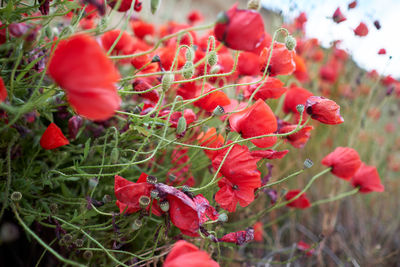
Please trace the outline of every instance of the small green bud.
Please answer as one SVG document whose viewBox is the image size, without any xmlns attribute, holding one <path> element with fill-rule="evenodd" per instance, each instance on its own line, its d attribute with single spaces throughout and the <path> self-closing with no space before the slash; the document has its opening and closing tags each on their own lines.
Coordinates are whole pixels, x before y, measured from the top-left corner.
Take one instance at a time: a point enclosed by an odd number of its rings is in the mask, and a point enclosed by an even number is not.
<svg viewBox="0 0 400 267">
<path fill-rule="evenodd" d="M 219 213 L 218 220 L 222 222 L 227 222 L 228 220 L 228 215 L 225 213 L 221 213 L 220 215 Z"/>
<path fill-rule="evenodd" d="M 309 159 L 306 159 L 303 164 L 304 164 L 304 167 L 307 168 L 311 168 L 313 165 L 313 161 Z"/>
<path fill-rule="evenodd" d="M 148 177 L 147 175 L 146 181 L 147 183 L 152 184 L 153 184 L 153 185 L 157 183 L 157 178 L 155 176 L 149 175 Z"/>
<path fill-rule="evenodd" d="M 159 194 L 158 190 L 154 189 L 152 191 L 151 189 L 150 196 L 154 199 L 159 199 Z"/>
<path fill-rule="evenodd" d="M 93 255 L 92 251 L 86 250 L 83 254 L 83 258 L 87 260 L 90 260 L 93 256 Z"/>
<path fill-rule="evenodd" d="M 162 79 L 162 83 L 161 81 L 162 86 L 161 86 L 164 91 L 167 91 L 171 86 L 174 81 L 174 74 L 170 73 L 171 72 L 167 72 L 163 75 Z"/>
<path fill-rule="evenodd" d="M 185 118 L 183 117 L 185 116 L 181 116 L 178 121 L 176 133 L 179 135 L 183 134 L 186 131 L 187 127 L 187 123 Z"/>
<path fill-rule="evenodd" d="M 151 0 L 150 4 L 151 6 L 151 13 L 154 14 L 155 14 L 155 13 L 158 9 L 161 3 L 161 0 Z"/>
<path fill-rule="evenodd" d="M 295 49 L 297 43 L 296 39 L 291 35 L 288 35 L 285 40 L 285 44 L 287 49 L 291 51 Z"/>
<path fill-rule="evenodd" d="M 141 228 L 143 224 L 142 220 L 138 219 L 136 219 L 132 225 L 132 229 L 135 230 L 137 230 Z"/>
<path fill-rule="evenodd" d="M 22 196 L 21 192 L 16 191 L 12 193 L 10 197 L 12 201 L 18 202 L 19 201 L 22 199 Z"/>
<path fill-rule="evenodd" d="M 192 48 L 190 46 L 190 48 L 186 50 L 185 56 L 187 61 L 193 61 L 194 57 L 194 52 Z"/>
<path fill-rule="evenodd" d="M 223 115 L 225 112 L 224 108 L 223 107 L 218 105 L 214 110 L 213 113 L 214 115 L 219 116 Z"/>
<path fill-rule="evenodd" d="M 111 162 L 115 164 L 116 163 L 118 162 L 119 156 L 119 152 L 118 148 L 114 147 L 111 152 L 111 154 L 110 158 Z"/>
<path fill-rule="evenodd" d="M 183 67 L 182 70 L 183 77 L 186 79 L 190 79 L 194 74 L 194 65 L 192 61 L 187 61 Z"/>
<path fill-rule="evenodd" d="M 76 247 L 78 247 L 79 248 L 83 246 L 84 242 L 84 240 L 82 239 L 76 239 L 74 243 Z"/>
<path fill-rule="evenodd" d="M 213 65 L 217 64 L 218 60 L 218 56 L 216 52 L 214 51 L 210 51 L 208 55 L 208 64 L 211 66 L 215 66 Z"/>
<path fill-rule="evenodd" d="M 170 207 L 169 202 L 166 200 L 165 200 L 161 202 L 160 205 L 161 210 L 165 212 L 168 212 Z"/>
<path fill-rule="evenodd" d="M 304 111 L 304 105 L 300 104 L 296 106 L 296 110 L 300 113 L 303 113 Z"/>
<path fill-rule="evenodd" d="M 148 207 L 151 201 L 150 197 L 144 195 L 139 198 L 139 203 L 141 207 L 142 209 L 143 207 L 143 209 Z"/>
</svg>

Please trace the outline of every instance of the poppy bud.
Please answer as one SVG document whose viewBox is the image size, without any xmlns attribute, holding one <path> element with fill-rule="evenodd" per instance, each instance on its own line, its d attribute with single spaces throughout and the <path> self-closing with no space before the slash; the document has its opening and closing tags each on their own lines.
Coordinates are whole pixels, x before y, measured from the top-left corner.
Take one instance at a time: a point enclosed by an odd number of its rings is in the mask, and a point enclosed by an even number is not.
<svg viewBox="0 0 400 267">
<path fill-rule="evenodd" d="M 296 106 L 296 109 L 300 114 L 304 112 L 304 107 L 305 109 L 304 105 L 300 104 Z"/>
<path fill-rule="evenodd" d="M 171 72 L 167 72 L 163 75 L 162 79 L 162 83 L 161 81 L 163 91 L 167 91 L 171 86 L 174 80 L 174 74 L 170 73 Z"/>
<path fill-rule="evenodd" d="M 185 79 L 190 79 L 194 74 L 194 65 L 192 61 L 187 61 L 183 67 L 182 73 Z"/>
<path fill-rule="evenodd" d="M 92 251 L 86 250 L 83 254 L 83 258 L 87 260 L 90 260 L 93 256 L 93 255 Z"/>
<path fill-rule="evenodd" d="M 247 7 L 248 9 L 259 10 L 261 6 L 260 4 L 260 0 L 249 0 L 247 4 Z"/>
<path fill-rule="evenodd" d="M 217 64 L 218 60 L 218 56 L 216 52 L 214 51 L 210 51 L 208 55 L 208 64 L 211 66 L 215 66 L 213 65 Z"/>
<path fill-rule="evenodd" d="M 160 205 L 161 210 L 165 212 L 168 212 L 170 207 L 169 202 L 166 200 L 165 200 L 161 202 Z"/>
<path fill-rule="evenodd" d="M 188 48 L 186 51 L 186 52 L 185 56 L 187 61 L 193 61 L 194 57 L 194 52 L 192 48 Z"/>
<path fill-rule="evenodd" d="M 149 184 L 153 184 L 153 185 L 157 183 L 157 178 L 154 176 L 149 175 L 148 177 L 147 175 L 146 182 Z"/>
<path fill-rule="evenodd" d="M 304 162 L 303 164 L 305 168 L 311 168 L 313 165 L 313 161 L 307 158 Z"/>
<path fill-rule="evenodd" d="M 228 215 L 225 213 L 221 213 L 220 215 L 219 213 L 218 220 L 218 221 L 225 222 L 229 221 L 228 220 Z"/>
<path fill-rule="evenodd" d="M 112 199 L 110 195 L 107 194 L 103 196 L 102 200 L 104 203 L 108 203 L 112 201 Z"/>
<path fill-rule="evenodd" d="M 84 240 L 82 239 L 76 239 L 74 243 L 76 246 L 76 247 L 80 247 L 79 248 L 83 246 L 84 242 Z"/>
<path fill-rule="evenodd" d="M 291 51 L 295 49 L 297 43 L 296 39 L 291 35 L 288 35 L 285 40 L 285 44 L 287 49 Z"/>
<path fill-rule="evenodd" d="M 22 196 L 21 192 L 16 191 L 12 193 L 10 197 L 12 201 L 18 202 L 19 201 L 22 199 Z"/>
<path fill-rule="evenodd" d="M 72 240 L 72 235 L 70 234 L 65 234 L 63 237 L 63 242 L 66 244 L 70 243 Z"/>
<path fill-rule="evenodd" d="M 151 13 L 154 14 L 155 14 L 155 13 L 158 9 L 161 3 L 161 0 L 151 0 L 151 4 L 150 2 L 151 8 Z"/>
<path fill-rule="evenodd" d="M 178 121 L 176 132 L 178 135 L 182 135 L 184 132 L 185 134 L 185 132 L 187 128 L 187 124 L 186 120 L 184 116 L 181 116 Z"/>
<path fill-rule="evenodd" d="M 145 209 L 143 208 L 147 208 L 150 203 L 151 199 L 147 196 L 144 195 L 139 198 L 139 203 L 141 207 L 141 208 Z"/>
<path fill-rule="evenodd" d="M 210 72 L 212 74 L 217 74 L 219 71 L 220 73 L 221 67 L 220 65 L 215 65 L 211 67 Z"/>
<path fill-rule="evenodd" d="M 225 114 L 225 111 L 223 107 L 219 105 L 214 109 L 213 114 L 213 115 L 217 116 L 221 116 L 221 115 Z"/>
<path fill-rule="evenodd" d="M 118 162 L 119 155 L 119 151 L 118 148 L 114 147 L 111 152 L 110 159 L 113 164 L 114 162 L 114 164 Z"/>
<path fill-rule="evenodd" d="M 153 189 L 152 191 L 151 189 L 150 196 L 154 199 L 159 199 L 159 191 L 155 189 Z"/>
<path fill-rule="evenodd" d="M 136 219 L 132 225 L 132 228 L 134 231 L 139 229 L 141 228 L 143 224 L 142 220 L 138 219 Z"/>
</svg>

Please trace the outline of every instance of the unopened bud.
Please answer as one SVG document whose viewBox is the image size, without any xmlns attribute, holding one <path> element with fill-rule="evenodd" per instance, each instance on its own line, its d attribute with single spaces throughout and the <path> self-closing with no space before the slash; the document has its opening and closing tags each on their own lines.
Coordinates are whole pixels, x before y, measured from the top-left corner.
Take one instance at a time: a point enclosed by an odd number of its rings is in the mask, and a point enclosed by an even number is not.
<svg viewBox="0 0 400 267">
<path fill-rule="evenodd" d="M 303 164 L 305 168 L 311 168 L 313 165 L 313 161 L 309 159 L 306 159 Z"/>
<path fill-rule="evenodd" d="M 223 115 L 225 112 L 224 108 L 223 107 L 218 105 L 214 110 L 213 113 L 214 115 L 219 116 Z"/>
<path fill-rule="evenodd" d="M 151 6 L 151 13 L 154 14 L 155 14 L 155 13 L 158 9 L 161 3 L 161 0 L 151 0 L 150 4 Z"/>
<path fill-rule="evenodd" d="M 170 207 L 169 202 L 166 200 L 165 200 L 161 202 L 160 205 L 161 210 L 165 212 L 168 212 Z"/>
<path fill-rule="evenodd" d="M 291 51 L 295 49 L 297 43 L 296 39 L 291 35 L 288 35 L 285 40 L 285 44 L 287 49 Z"/>
<path fill-rule="evenodd" d="M 217 64 L 218 60 L 218 56 L 216 52 L 214 51 L 210 51 L 208 55 L 208 64 L 211 66 L 215 66 L 213 65 Z"/>
<path fill-rule="evenodd" d="M 186 51 L 185 56 L 187 61 L 193 61 L 194 57 L 194 52 L 192 48 L 188 48 Z"/>
<path fill-rule="evenodd" d="M 157 183 L 157 178 L 155 176 L 149 175 L 146 179 L 147 183 L 152 184 L 153 184 L 153 185 Z"/>
<path fill-rule="evenodd" d="M 90 260 L 93 256 L 93 255 L 92 251 L 86 250 L 83 254 L 83 258 L 87 260 Z"/>
<path fill-rule="evenodd" d="M 12 193 L 10 197 L 12 201 L 18 202 L 19 201 L 22 199 L 22 196 L 21 192 L 16 191 Z"/>
<path fill-rule="evenodd" d="M 183 134 L 186 130 L 187 128 L 187 124 L 186 120 L 184 116 L 181 116 L 178 121 L 176 133 L 179 135 Z"/>
<path fill-rule="evenodd" d="M 151 201 L 150 197 L 144 195 L 139 198 L 139 203 L 141 207 L 142 209 L 143 207 L 143 209 L 148 207 Z"/>
<path fill-rule="evenodd" d="M 159 199 L 159 191 L 155 189 L 153 189 L 150 193 L 151 198 L 155 199 Z"/>
<path fill-rule="evenodd" d="M 167 72 L 163 75 L 162 79 L 162 83 L 161 81 L 163 91 L 167 91 L 171 86 L 174 81 L 174 74 L 170 73 L 171 72 Z"/>
<path fill-rule="evenodd" d="M 137 230 L 141 228 L 143 224 L 142 221 L 143 220 L 137 219 L 136 219 L 132 225 L 132 229 L 135 230 Z"/>
<path fill-rule="evenodd" d="M 184 78 L 186 79 L 190 79 L 194 74 L 194 65 L 192 61 L 187 61 L 183 67 L 182 72 Z"/>
<path fill-rule="evenodd" d="M 220 215 L 219 213 L 218 220 L 222 222 L 227 222 L 228 221 L 228 217 L 226 213 L 221 213 Z"/>
<path fill-rule="evenodd" d="M 113 164 L 114 162 L 114 164 L 118 162 L 119 156 L 119 152 L 118 148 L 114 147 L 111 152 L 110 159 Z"/>
<path fill-rule="evenodd" d="M 260 4 L 260 0 L 249 0 L 247 4 L 247 8 L 250 9 L 255 10 L 259 10 L 261 6 Z"/>
<path fill-rule="evenodd" d="M 300 104 L 296 106 L 296 110 L 300 113 L 303 113 L 304 111 L 304 105 Z"/>
</svg>

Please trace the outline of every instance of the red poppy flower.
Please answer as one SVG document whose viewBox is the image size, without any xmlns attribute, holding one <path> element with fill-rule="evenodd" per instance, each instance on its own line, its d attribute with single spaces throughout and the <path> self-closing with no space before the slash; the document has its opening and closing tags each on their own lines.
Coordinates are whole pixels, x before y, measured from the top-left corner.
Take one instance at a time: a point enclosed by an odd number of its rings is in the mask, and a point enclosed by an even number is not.
<svg viewBox="0 0 400 267">
<path fill-rule="evenodd" d="M 117 29 L 117 30 L 108 31 L 101 36 L 101 40 L 102 44 L 106 51 L 108 51 L 121 33 L 121 36 L 118 41 L 114 47 L 112 51 L 114 53 L 129 53 L 131 52 L 134 41 L 132 37 L 126 32 L 122 32 L 122 35 L 121 31 Z"/>
<path fill-rule="evenodd" d="M 185 109 L 183 112 L 183 116 L 185 119 L 188 126 L 196 120 L 197 118 L 196 114 L 194 113 L 192 109 Z M 170 122 L 171 124 L 170 126 L 174 128 L 177 128 L 179 119 L 182 117 L 182 112 L 178 111 L 177 111 L 171 114 Z M 169 111 L 168 112 L 169 114 Z"/>
<path fill-rule="evenodd" d="M 293 201 L 287 204 L 286 205 L 286 206 L 291 207 L 302 209 L 305 209 L 310 207 L 311 205 L 306 195 L 306 193 L 304 193 L 299 197 Z M 289 190 L 285 196 L 285 199 L 288 201 L 299 195 L 299 193 L 302 191 L 300 190 Z"/>
<path fill-rule="evenodd" d="M 170 46 L 163 47 L 157 50 L 157 54 L 160 58 L 160 62 L 163 69 L 166 70 L 170 70 L 174 59 L 175 57 L 176 50 L 175 46 L 170 45 Z M 183 67 L 186 61 L 184 55 L 183 50 L 177 55 L 177 60 L 175 64 L 176 67 L 181 68 Z"/>
<path fill-rule="evenodd" d="M 259 65 L 259 57 L 258 55 L 251 52 L 243 52 L 239 54 L 238 63 L 238 67 L 237 67 L 239 75 L 250 75 L 254 76 L 256 75 L 260 75 L 261 73 Z"/>
<path fill-rule="evenodd" d="M 210 256 L 204 251 L 199 250 L 196 246 L 183 240 L 179 240 L 181 241 L 176 242 L 173 247 L 171 251 L 167 256 L 163 266 L 166 267 L 180 267 L 184 266 L 199 267 L 219 267 L 219 264 L 210 258 Z"/>
<path fill-rule="evenodd" d="M 68 139 L 64 136 L 61 130 L 56 124 L 52 123 L 50 123 L 50 124 L 45 131 L 42 136 L 40 140 L 40 144 L 44 149 L 49 150 L 53 149 L 69 144 L 69 143 Z"/>
<path fill-rule="evenodd" d="M 323 165 L 328 166 L 332 168 L 331 172 L 338 177 L 346 180 L 350 180 L 354 175 L 357 171 L 361 165 L 361 161 L 357 151 L 351 148 L 347 147 L 337 147 L 335 150 L 323 158 L 321 162 Z"/>
<path fill-rule="evenodd" d="M 148 90 L 152 88 L 152 87 L 145 79 L 137 78 L 132 84 L 133 90 L 140 92 Z M 145 93 L 139 94 L 138 95 L 153 102 L 153 103 L 157 103 L 159 100 L 159 94 L 157 90 L 152 90 L 150 91 Z"/>
<path fill-rule="evenodd" d="M 141 196 L 145 196 L 150 197 L 150 193 L 153 188 L 154 190 L 154 185 L 147 183 L 146 178 L 147 180 L 148 174 L 142 173 L 136 183 L 127 180 L 121 176 L 115 175 L 114 189 L 116 198 L 117 198 L 116 205 L 120 208 L 120 213 L 129 214 L 134 213 L 140 210 L 141 208 L 139 201 Z M 152 213 L 157 216 L 161 216 L 162 212 L 158 205 L 156 200 L 153 200 L 152 207 Z M 145 209 L 149 210 L 150 206 Z"/>
<path fill-rule="evenodd" d="M 386 50 L 383 48 L 379 50 L 378 53 L 380 55 L 385 55 L 386 54 Z"/>
<path fill-rule="evenodd" d="M 216 66 L 218 66 L 219 70 L 215 73 L 218 74 L 228 73 L 232 71 L 234 66 L 234 60 L 231 53 L 227 52 L 228 53 L 219 53 L 218 56 L 218 63 Z M 231 81 L 237 80 L 236 79 L 238 75 L 238 71 L 234 71 L 231 75 L 227 76 L 225 76 L 224 75 L 225 79 L 220 79 L 218 85 L 222 87 L 224 84 L 224 80 Z M 208 79 L 211 83 L 215 83 L 218 80 L 217 77 L 212 77 Z M 204 73 L 203 70 L 205 69 L 201 69 L 199 73 Z"/>
<path fill-rule="evenodd" d="M 305 108 L 308 114 L 311 115 L 311 118 L 319 121 L 325 124 L 329 124 L 334 125 L 343 123 L 344 121 L 340 114 L 340 106 L 333 101 L 323 97 L 316 96 L 312 96 L 307 99 L 306 103 Z"/>
<path fill-rule="evenodd" d="M 293 73 L 297 80 L 298 80 L 303 83 L 308 81 L 309 79 L 309 78 L 306 65 L 303 59 L 303 58 L 296 54 L 294 54 L 294 60 L 296 67 L 296 69 L 294 73 Z"/>
<path fill-rule="evenodd" d="M 320 72 L 321 73 L 319 73 L 322 80 L 327 82 L 331 84 L 333 84 L 336 82 L 339 75 L 339 71 L 341 67 L 341 64 L 335 60 L 330 60 L 329 62 L 322 66 L 321 65 Z"/>
<path fill-rule="evenodd" d="M 5 100 L 7 96 L 7 90 L 4 84 L 4 82 L 2 78 L 0 76 L 0 103 L 5 101 Z"/>
<path fill-rule="evenodd" d="M 309 91 L 303 88 L 299 87 L 298 87 L 294 84 L 292 84 L 286 94 L 283 107 L 283 111 L 286 113 L 292 112 L 296 114 L 298 114 L 297 108 L 295 107 L 300 104 L 305 105 L 308 98 L 314 95 Z"/>
<path fill-rule="evenodd" d="M 261 99 L 263 100 L 272 99 L 276 99 L 286 92 L 287 88 L 283 87 L 284 83 L 279 80 L 279 79 L 271 77 L 268 77 L 263 84 L 259 83 L 252 85 L 247 86 L 243 96 L 246 98 L 250 98 L 250 97 L 257 88 L 261 85 L 254 97 L 255 100 Z"/>
<path fill-rule="evenodd" d="M 50 60 L 48 71 L 50 75 L 67 93 L 68 101 L 78 114 L 92 120 L 104 120 L 110 118 L 119 107 L 121 100 L 116 89 L 115 84 L 119 79 L 119 74 L 113 64 L 107 57 L 104 52 L 95 39 L 83 34 L 79 34 L 71 37 L 65 40 L 60 41 Z"/>
<path fill-rule="evenodd" d="M 249 51 L 253 50 L 259 46 L 265 37 L 264 34 L 264 24 L 261 16 L 257 11 L 247 9 L 243 10 L 237 9 L 237 4 L 234 4 L 228 11 L 224 13 L 222 18 L 215 24 L 214 32 L 217 40 L 221 41 L 228 47 L 235 50 L 240 50 Z"/>
<path fill-rule="evenodd" d="M 300 130 L 295 133 L 292 134 L 285 137 L 288 142 L 294 147 L 297 148 L 301 148 L 305 146 L 309 139 L 311 134 L 311 130 L 315 129 L 314 128 L 313 126 L 307 125 Z M 296 129 L 297 125 L 289 124 L 291 125 L 286 125 L 280 128 L 278 132 L 281 134 L 288 133 Z"/>
<path fill-rule="evenodd" d="M 297 244 L 297 248 L 302 251 L 305 251 L 307 256 L 312 256 L 315 251 L 315 250 L 311 248 L 311 244 L 310 246 L 309 244 L 302 241 L 299 241 Z"/>
<path fill-rule="evenodd" d="M 259 150 L 251 151 L 250 154 L 254 157 L 256 157 L 268 159 L 282 159 L 289 151 L 290 150 L 277 151 L 270 149 L 266 149 L 268 150 Z"/>
<path fill-rule="evenodd" d="M 340 23 L 346 20 L 346 19 L 342 13 L 341 12 L 340 8 L 338 7 L 335 11 L 332 17 L 333 21 L 339 24 Z"/>
<path fill-rule="evenodd" d="M 304 31 L 305 24 L 307 21 L 307 16 L 305 12 L 301 12 L 295 19 L 294 23 L 296 27 L 296 29 L 303 31 Z"/>
<path fill-rule="evenodd" d="M 264 231 L 262 222 L 258 221 L 260 222 L 256 222 L 253 227 L 254 229 L 254 240 L 258 242 L 262 242 L 263 240 L 263 235 Z"/>
<path fill-rule="evenodd" d="M 221 238 L 218 239 L 218 241 L 223 242 L 234 243 L 237 245 L 241 245 L 249 242 L 253 240 L 254 238 L 254 229 L 250 227 L 244 231 L 239 231 L 230 233 L 225 235 Z"/>
<path fill-rule="evenodd" d="M 295 51 L 289 51 L 284 43 L 275 42 L 273 47 L 272 56 L 268 67 L 268 71 L 271 76 L 282 75 L 290 75 L 295 71 L 296 67 L 294 60 Z M 261 53 L 260 57 L 260 61 L 261 71 L 265 70 L 270 55 L 271 47 L 265 47 Z"/>
<path fill-rule="evenodd" d="M 250 107 L 240 112 L 233 114 L 229 119 L 230 126 L 233 131 L 240 133 L 243 138 L 247 138 L 254 137 L 262 135 L 274 133 L 277 129 L 277 123 L 276 118 L 274 114 L 270 108 L 263 100 L 259 99 L 257 102 Z M 264 148 L 271 146 L 276 143 L 277 137 L 265 137 L 251 140 L 253 144 L 259 147 Z"/>
<path fill-rule="evenodd" d="M 367 35 L 369 31 L 367 25 L 365 23 L 361 22 L 360 23 L 354 31 L 355 35 L 362 37 Z"/>
<path fill-rule="evenodd" d="M 204 88 L 204 94 L 211 92 L 213 92 L 194 102 L 194 105 L 203 109 L 209 112 L 213 112 L 216 107 L 219 106 L 224 106 L 230 104 L 230 100 L 228 97 L 224 92 L 217 90 L 207 83 Z"/>
<path fill-rule="evenodd" d="M 348 4 L 348 9 L 351 9 L 356 7 L 357 5 L 357 1 L 355 0 L 356 1 L 352 1 L 352 2 Z"/>
<path fill-rule="evenodd" d="M 359 192 L 363 193 L 378 192 L 382 192 L 384 191 L 384 187 L 381 183 L 379 175 L 375 166 L 369 166 L 364 163 L 362 163 L 360 167 L 356 173 L 355 174 L 351 181 L 351 183 L 354 187 L 358 187 L 360 188 Z"/>
<path fill-rule="evenodd" d="M 149 36 L 153 36 L 155 32 L 155 28 L 153 24 L 144 22 L 145 21 L 139 20 L 132 20 L 130 23 L 131 28 L 137 38 L 142 39 L 146 36 L 149 35 Z"/>
<path fill-rule="evenodd" d="M 196 10 L 192 10 L 187 16 L 187 20 L 189 23 L 190 24 L 195 24 L 204 20 L 204 17 L 200 11 Z"/>
<path fill-rule="evenodd" d="M 216 148 L 221 147 L 224 143 L 224 137 L 220 134 L 216 134 L 216 129 L 214 127 L 207 129 L 207 132 L 202 132 L 197 138 L 198 141 L 199 139 L 199 145 L 211 148 Z M 219 151 L 209 150 L 204 150 L 204 153 L 211 159 L 215 158 L 214 157 L 218 152 Z"/>
<path fill-rule="evenodd" d="M 125 12 L 129 10 L 132 4 L 133 0 L 122 0 L 120 3 L 120 5 L 117 11 L 121 12 Z M 141 11 L 142 5 L 142 4 L 139 0 L 135 0 L 134 6 L 134 10 L 138 12 Z M 108 0 L 107 3 L 111 8 L 114 8 L 120 0 Z"/>
</svg>

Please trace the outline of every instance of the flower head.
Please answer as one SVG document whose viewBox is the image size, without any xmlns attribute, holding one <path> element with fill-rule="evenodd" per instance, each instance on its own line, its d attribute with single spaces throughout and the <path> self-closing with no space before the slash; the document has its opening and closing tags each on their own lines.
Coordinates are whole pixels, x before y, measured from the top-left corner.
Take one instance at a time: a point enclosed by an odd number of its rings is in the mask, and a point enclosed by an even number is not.
<svg viewBox="0 0 400 267">
<path fill-rule="evenodd" d="M 338 177 L 346 180 L 350 180 L 354 175 L 360 167 L 362 163 L 358 154 L 356 150 L 348 147 L 337 147 L 335 150 L 323 158 L 321 162 L 323 165 L 331 167 L 331 172 Z"/>
<path fill-rule="evenodd" d="M 286 205 L 286 206 L 291 207 L 302 209 L 305 209 L 310 207 L 311 206 L 310 202 L 307 197 L 305 193 L 303 193 L 296 199 Z M 285 199 L 288 201 L 294 198 L 300 194 L 301 190 L 289 190 L 285 196 Z"/>
<path fill-rule="evenodd" d="M 44 149 L 49 150 L 53 149 L 69 144 L 69 143 L 68 139 L 64 136 L 61 130 L 56 124 L 52 123 L 50 123 L 50 124 L 45 131 L 42 136 L 40 140 L 40 144 Z"/>
<path fill-rule="evenodd" d="M 384 187 L 381 183 L 379 175 L 375 166 L 369 166 L 363 163 L 362 163 L 360 167 L 351 180 L 351 184 L 355 187 L 359 187 L 361 193 L 379 192 L 383 192 L 384 191 Z"/>
<path fill-rule="evenodd" d="M 296 66 L 294 61 L 294 57 L 295 51 L 291 51 L 287 49 L 284 43 L 275 42 L 273 48 L 270 63 L 268 66 L 268 71 L 271 76 L 282 75 L 290 75 L 296 70 Z M 271 47 L 265 47 L 261 53 L 260 57 L 260 61 L 261 71 L 264 71 L 267 66 L 271 50 Z"/>
<path fill-rule="evenodd" d="M 319 121 L 326 124 L 331 124 L 331 125 L 344 123 L 344 119 L 340 116 L 340 106 L 333 101 L 323 97 L 316 96 L 312 96 L 307 99 L 305 107 L 307 112 L 311 117 L 311 118 Z"/>
</svg>

